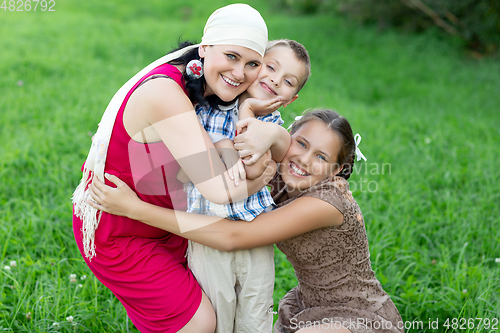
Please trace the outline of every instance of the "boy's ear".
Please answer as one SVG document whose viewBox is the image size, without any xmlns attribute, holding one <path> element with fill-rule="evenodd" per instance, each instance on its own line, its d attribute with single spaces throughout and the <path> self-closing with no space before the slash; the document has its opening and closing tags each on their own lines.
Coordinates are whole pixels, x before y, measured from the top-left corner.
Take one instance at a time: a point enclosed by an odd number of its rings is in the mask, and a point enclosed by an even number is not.
<svg viewBox="0 0 500 333">
<path fill-rule="evenodd" d="M 296 100 L 299 96 L 300 95 L 296 94 L 287 102 L 282 104 L 284 105 L 281 106 L 285 107 L 287 106 Z"/>
</svg>

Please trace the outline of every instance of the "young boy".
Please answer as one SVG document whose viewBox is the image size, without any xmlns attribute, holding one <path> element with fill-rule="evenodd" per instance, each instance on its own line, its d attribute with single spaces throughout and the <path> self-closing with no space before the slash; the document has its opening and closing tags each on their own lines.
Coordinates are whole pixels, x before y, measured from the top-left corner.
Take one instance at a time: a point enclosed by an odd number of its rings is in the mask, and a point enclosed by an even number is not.
<svg viewBox="0 0 500 333">
<path fill-rule="evenodd" d="M 252 249 L 233 252 L 222 252 L 190 241 L 188 249 L 188 264 L 200 285 L 211 301 L 217 316 L 217 333 L 244 332 L 271 332 L 273 320 L 272 312 L 273 304 L 272 296 L 274 287 L 274 249 L 273 245 Z M 299 90 L 303 87 L 310 74 L 310 61 L 307 51 L 300 43 L 290 40 L 278 40 L 269 42 L 258 78 L 239 99 L 234 105 L 218 109 L 197 107 L 196 112 L 201 122 L 213 142 L 231 175 L 237 180 L 238 177 L 253 179 L 259 177 L 267 166 L 262 163 L 266 155 L 254 166 L 244 168 L 233 146 L 232 140 L 235 135 L 235 125 L 238 120 L 247 117 L 255 117 L 261 120 L 282 125 L 283 121 L 277 109 L 281 104 L 285 107 L 297 99 Z M 266 187 L 244 200 L 224 205 L 217 205 L 205 199 L 191 182 L 184 186 L 188 196 L 188 212 L 217 216 L 238 220 L 252 221 L 257 215 L 274 207 L 274 203 Z M 271 147 L 272 158 L 279 162 L 285 154 L 288 144 Z"/>
</svg>

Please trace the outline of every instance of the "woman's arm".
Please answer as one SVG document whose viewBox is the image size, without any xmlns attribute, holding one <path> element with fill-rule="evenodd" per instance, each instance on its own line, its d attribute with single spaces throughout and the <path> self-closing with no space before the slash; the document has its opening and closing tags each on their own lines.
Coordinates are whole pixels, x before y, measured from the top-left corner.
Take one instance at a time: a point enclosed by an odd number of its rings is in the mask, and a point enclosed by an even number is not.
<svg viewBox="0 0 500 333">
<path fill-rule="evenodd" d="M 147 82 L 133 93 L 134 100 L 131 106 L 135 108 L 131 112 L 143 114 L 149 124 L 168 148 L 187 176 L 195 185 L 203 196 L 214 203 L 223 204 L 241 200 L 258 191 L 266 185 L 264 177 L 253 180 L 242 180 L 238 186 L 231 180 L 208 135 L 199 122 L 191 103 L 179 85 L 169 79 L 156 79 Z"/>
<path fill-rule="evenodd" d="M 106 174 L 106 178 L 118 186 L 114 188 L 110 187 L 95 179 L 91 186 L 91 195 L 96 202 L 89 202 L 94 207 L 112 214 L 125 216 L 168 231 L 183 237 L 222 251 L 232 251 L 257 247 L 274 243 L 326 226 L 340 225 L 343 221 L 343 214 L 330 204 L 318 198 L 306 197 L 301 197 L 282 207 L 270 212 L 261 214 L 251 222 L 222 219 L 218 217 L 186 213 L 172 210 L 149 204 L 140 200 L 135 193 L 122 181 L 115 176 Z"/>
</svg>

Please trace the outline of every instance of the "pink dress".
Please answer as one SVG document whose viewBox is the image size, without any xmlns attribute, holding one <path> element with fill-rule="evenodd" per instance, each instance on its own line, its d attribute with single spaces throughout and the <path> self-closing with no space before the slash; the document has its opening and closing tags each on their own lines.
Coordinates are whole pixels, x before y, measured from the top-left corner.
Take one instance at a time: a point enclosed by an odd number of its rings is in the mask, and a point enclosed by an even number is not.
<svg viewBox="0 0 500 333">
<path fill-rule="evenodd" d="M 202 294 L 201 289 L 187 266 L 186 256 L 187 240 L 181 237 L 128 218 L 103 213 L 95 235 L 96 255 L 90 262 L 83 254 L 81 220 L 73 214 L 73 230 L 77 244 L 87 264 L 98 279 L 111 290 L 124 306 L 130 319 L 141 332 L 176 332 L 186 325 L 196 312 L 200 304 Z M 167 64 L 158 67 L 143 77 L 129 92 L 121 106 L 114 126 L 108 150 L 105 172 L 115 175 L 128 184 L 142 200 L 162 207 L 186 210 L 186 196 L 183 190 L 183 185 L 175 178 L 180 167 L 163 142 L 148 144 L 139 143 L 131 139 L 123 126 L 123 112 L 129 97 L 139 84 L 152 75 L 166 75 L 177 82 L 185 90 L 182 75 L 174 66 Z M 107 181 L 108 185 L 115 186 Z"/>
</svg>

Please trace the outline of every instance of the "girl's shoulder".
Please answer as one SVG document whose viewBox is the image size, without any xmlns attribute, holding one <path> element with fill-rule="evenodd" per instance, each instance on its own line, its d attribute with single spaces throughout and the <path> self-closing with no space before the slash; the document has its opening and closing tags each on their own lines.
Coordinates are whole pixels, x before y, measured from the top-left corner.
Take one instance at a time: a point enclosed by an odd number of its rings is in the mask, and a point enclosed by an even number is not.
<svg viewBox="0 0 500 333">
<path fill-rule="evenodd" d="M 345 201 L 346 197 L 350 192 L 349 187 L 349 183 L 344 178 L 336 176 L 328 178 L 317 184 L 307 189 L 301 193 L 298 197 L 312 197 L 320 199 L 334 206 L 344 215 L 346 208 Z"/>
</svg>

